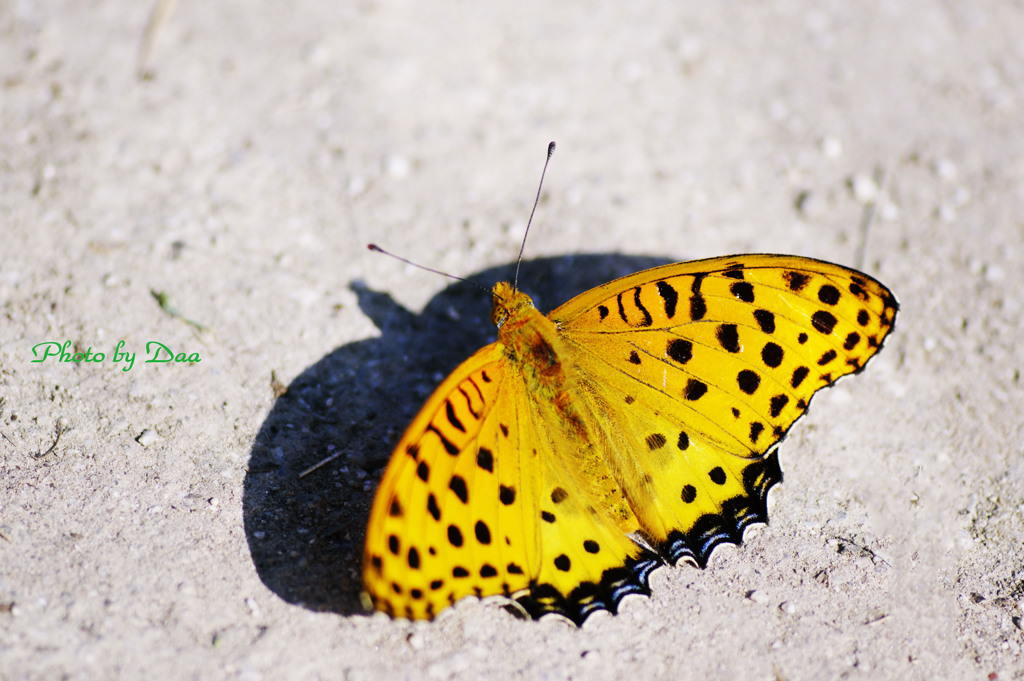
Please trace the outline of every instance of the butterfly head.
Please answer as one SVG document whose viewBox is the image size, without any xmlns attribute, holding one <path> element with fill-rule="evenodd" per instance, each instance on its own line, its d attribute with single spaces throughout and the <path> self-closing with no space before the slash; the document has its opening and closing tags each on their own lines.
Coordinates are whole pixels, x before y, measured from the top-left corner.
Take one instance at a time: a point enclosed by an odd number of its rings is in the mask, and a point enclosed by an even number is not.
<svg viewBox="0 0 1024 681">
<path fill-rule="evenodd" d="M 521 317 L 524 311 L 535 308 L 532 299 L 525 293 L 515 289 L 510 282 L 497 282 L 493 289 L 493 304 L 491 316 L 492 323 L 500 329 L 508 320 Z"/>
</svg>

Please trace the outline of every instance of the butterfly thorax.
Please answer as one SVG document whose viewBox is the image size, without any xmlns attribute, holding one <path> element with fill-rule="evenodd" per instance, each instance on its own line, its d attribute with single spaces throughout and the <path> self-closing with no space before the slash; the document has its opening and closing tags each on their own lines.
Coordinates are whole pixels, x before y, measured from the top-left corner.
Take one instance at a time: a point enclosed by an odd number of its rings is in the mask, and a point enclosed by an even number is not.
<svg viewBox="0 0 1024 681">
<path fill-rule="evenodd" d="M 559 457 L 548 464 L 566 467 L 574 479 L 574 487 L 588 499 L 589 504 L 615 520 L 627 531 L 635 530 L 635 517 L 621 491 L 613 482 L 614 475 L 600 443 L 604 438 L 586 425 L 595 423 L 597 416 L 591 406 L 578 398 L 587 388 L 580 383 L 581 373 L 573 361 L 574 353 L 554 321 L 537 310 L 528 294 L 516 290 L 506 281 L 495 285 L 492 318 L 499 327 L 498 341 L 523 387 L 536 411 L 535 415 L 542 434 L 558 434 L 550 444 Z"/>
<path fill-rule="evenodd" d="M 513 363 L 522 369 L 531 387 L 544 391 L 564 392 L 565 373 L 561 361 L 559 350 L 562 342 L 554 322 L 539 312 L 528 295 L 515 289 L 507 282 L 499 282 L 494 287 L 494 301 L 492 311 L 492 320 L 499 329 L 499 342 L 504 346 L 506 354 Z"/>
</svg>

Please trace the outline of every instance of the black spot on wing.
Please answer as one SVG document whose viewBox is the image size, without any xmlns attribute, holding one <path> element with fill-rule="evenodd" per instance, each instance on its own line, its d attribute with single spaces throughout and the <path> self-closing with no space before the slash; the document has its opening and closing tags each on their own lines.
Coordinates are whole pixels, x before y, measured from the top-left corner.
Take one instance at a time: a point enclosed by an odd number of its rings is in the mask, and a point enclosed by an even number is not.
<svg viewBox="0 0 1024 681">
<path fill-rule="evenodd" d="M 743 267 L 742 263 L 735 262 L 729 264 L 726 269 L 722 272 L 722 276 L 734 279 L 743 280 L 744 278 Z"/>
<path fill-rule="evenodd" d="M 716 337 L 721 347 L 731 353 L 738 353 L 740 350 L 737 327 L 735 324 L 720 324 L 716 331 Z"/>
<path fill-rule="evenodd" d="M 793 271 L 788 271 L 783 274 L 783 278 L 786 282 L 791 291 L 797 292 L 801 291 L 806 286 L 810 279 L 810 277 L 804 273 Z"/>
<path fill-rule="evenodd" d="M 750 424 L 749 439 L 752 444 L 756 445 L 757 441 L 764 429 L 764 424 L 755 421 Z"/>
<path fill-rule="evenodd" d="M 646 443 L 649 449 L 653 451 L 661 448 L 665 446 L 667 439 L 663 434 L 657 433 L 646 436 Z"/>
<path fill-rule="evenodd" d="M 734 297 L 745 303 L 754 303 L 754 293 L 753 286 L 748 282 L 743 281 L 730 284 L 730 291 Z"/>
<path fill-rule="evenodd" d="M 763 347 L 761 355 L 763 363 L 772 368 L 777 368 L 782 362 L 784 357 L 784 353 L 781 347 L 775 343 L 769 342 Z"/>
<path fill-rule="evenodd" d="M 812 315 L 811 319 L 813 327 L 822 334 L 827 335 L 831 334 L 838 321 L 834 315 L 826 310 L 818 310 Z"/>
<path fill-rule="evenodd" d="M 468 503 L 468 491 L 465 480 L 459 475 L 453 475 L 450 481 L 449 488 L 464 504 Z"/>
<path fill-rule="evenodd" d="M 684 396 L 686 400 L 691 401 L 699 400 L 707 391 L 707 385 L 696 379 L 690 379 L 688 381 L 685 389 L 684 390 Z"/>
<path fill-rule="evenodd" d="M 775 332 L 775 317 L 773 313 L 764 309 L 758 309 L 753 312 L 753 316 L 761 329 L 764 333 L 771 334 Z"/>
<path fill-rule="evenodd" d="M 444 448 L 449 455 L 455 456 L 459 453 L 459 449 L 449 440 L 431 423 L 426 430 L 435 433 L 441 441 Z"/>
<path fill-rule="evenodd" d="M 492 451 L 484 447 L 480 447 L 477 456 L 477 464 L 479 468 L 488 472 L 493 472 L 493 455 Z"/>
<path fill-rule="evenodd" d="M 641 288 L 642 287 L 638 286 L 634 288 L 634 303 L 639 311 L 643 314 L 643 320 L 636 325 L 639 327 L 648 327 L 652 326 L 653 322 L 652 316 L 649 312 L 643 305 L 640 298 Z"/>
<path fill-rule="evenodd" d="M 477 521 L 474 528 L 475 535 L 478 542 L 485 545 L 489 545 L 491 541 L 491 536 L 489 528 L 483 521 Z"/>
<path fill-rule="evenodd" d="M 749 395 L 753 394 L 756 391 L 760 384 L 761 378 L 756 372 L 746 369 L 739 371 L 737 378 L 737 382 L 741 390 L 745 393 Z"/>
<path fill-rule="evenodd" d="M 770 402 L 771 416 L 776 419 L 780 415 L 782 410 L 789 401 L 789 397 L 784 394 L 778 394 L 773 396 Z"/>
<path fill-rule="evenodd" d="M 678 293 L 671 285 L 664 281 L 658 281 L 656 285 L 657 289 L 663 300 L 665 314 L 668 319 L 672 319 L 675 315 L 678 299 Z"/>
<path fill-rule="evenodd" d="M 464 541 L 462 534 L 459 528 L 452 524 L 447 528 L 447 534 L 449 542 L 452 546 L 457 548 L 462 546 Z"/>
<path fill-rule="evenodd" d="M 830 284 L 826 284 L 821 286 L 818 292 L 818 298 L 821 302 L 831 306 L 837 304 L 840 298 L 840 293 L 837 288 Z"/>
<path fill-rule="evenodd" d="M 693 346 L 692 342 L 684 339 L 674 338 L 667 343 L 666 353 L 669 358 L 680 364 L 685 364 L 692 359 L 692 352 Z"/>
<path fill-rule="evenodd" d="M 701 287 L 703 280 L 708 275 L 705 273 L 696 273 L 691 286 L 690 311 L 690 316 L 693 321 L 698 321 L 704 318 L 707 309 L 705 300 L 701 293 Z"/>
<path fill-rule="evenodd" d="M 444 399 L 444 413 L 449 421 L 455 429 L 462 433 L 466 432 L 466 428 L 459 419 L 455 412 L 455 408 L 452 404 L 452 399 Z"/>
</svg>

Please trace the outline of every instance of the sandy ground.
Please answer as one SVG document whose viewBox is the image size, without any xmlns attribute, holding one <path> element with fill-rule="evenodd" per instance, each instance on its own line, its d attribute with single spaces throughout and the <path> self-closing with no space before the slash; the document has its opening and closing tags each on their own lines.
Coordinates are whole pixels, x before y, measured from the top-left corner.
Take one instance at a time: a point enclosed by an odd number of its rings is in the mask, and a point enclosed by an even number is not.
<svg viewBox="0 0 1024 681">
<path fill-rule="evenodd" d="M 146 79 L 135 74 L 148 3 L 8 0 L 0 12 L 0 679 L 318 679 L 461 678 L 1024 679 L 1024 444 L 1021 327 L 1024 274 L 1024 10 L 1016 3 L 778 1 L 713 3 L 254 2 L 181 0 L 156 37 Z M 364 250 L 371 240 L 437 268 L 490 282 L 509 276 L 548 142 L 559 141 L 530 241 L 525 279 L 545 310 L 610 277 L 658 262 L 754 251 L 799 253 L 860 267 L 890 285 L 903 304 L 896 332 L 865 373 L 823 393 L 780 450 L 786 480 L 770 494 L 771 524 L 748 531 L 744 546 L 719 549 L 706 571 L 681 566 L 655 572 L 652 598 L 627 598 L 620 616 L 594 615 L 580 631 L 556 619 L 521 622 L 495 601 L 464 601 L 433 623 L 410 624 L 362 614 L 358 600 L 361 539 L 376 480 L 401 429 L 441 376 L 489 337 L 487 297 Z M 50 342 L 105 355 L 97 362 L 32 362 L 34 346 Z M 144 363 L 154 340 L 200 362 Z M 136 362 L 113 361 L 119 340 Z M 302 478 L 298 474 L 332 454 L 334 460 Z"/>
</svg>

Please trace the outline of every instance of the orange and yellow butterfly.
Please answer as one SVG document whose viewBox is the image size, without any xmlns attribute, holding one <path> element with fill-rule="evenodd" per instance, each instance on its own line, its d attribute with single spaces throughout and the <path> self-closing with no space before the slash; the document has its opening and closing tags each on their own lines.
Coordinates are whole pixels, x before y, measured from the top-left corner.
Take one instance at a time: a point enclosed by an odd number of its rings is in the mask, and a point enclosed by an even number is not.
<svg viewBox="0 0 1024 681">
<path fill-rule="evenodd" d="M 748 524 L 767 521 L 766 495 L 782 477 L 775 449 L 818 390 L 862 369 L 892 330 L 899 304 L 891 291 L 872 277 L 838 265 L 799 256 L 750 254 L 671 264 L 632 274 L 585 292 L 544 317 L 525 294 L 506 281 L 494 286 L 492 318 L 499 338 L 464 361 L 433 393 L 397 444 L 377 492 L 367 528 L 363 572 L 367 601 L 395 618 L 428 619 L 466 595 L 512 597 L 533 617 L 557 612 L 579 625 L 595 610 L 615 611 L 625 594 L 649 594 L 648 577 L 653 568 L 685 559 L 704 568 L 712 550 L 723 542 L 739 544 Z"/>
</svg>

